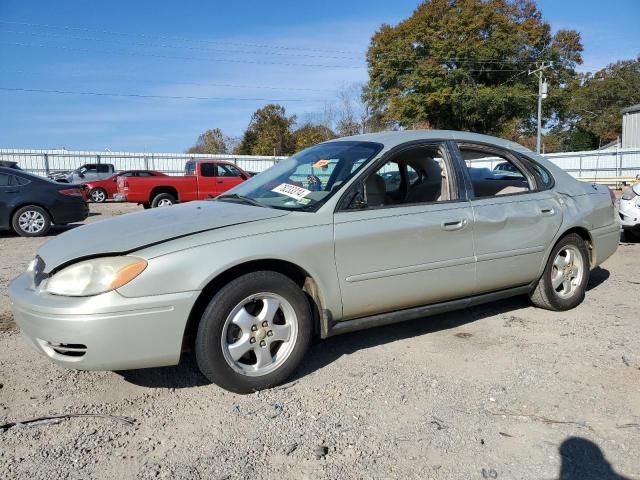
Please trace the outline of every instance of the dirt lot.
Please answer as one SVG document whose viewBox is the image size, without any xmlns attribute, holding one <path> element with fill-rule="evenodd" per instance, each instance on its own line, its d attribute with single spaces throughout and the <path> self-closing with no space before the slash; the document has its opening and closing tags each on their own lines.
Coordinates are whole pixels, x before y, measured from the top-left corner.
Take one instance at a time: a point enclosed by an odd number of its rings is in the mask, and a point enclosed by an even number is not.
<svg viewBox="0 0 640 480">
<path fill-rule="evenodd" d="M 561 314 L 534 309 L 520 297 L 460 312 L 343 336 L 315 344 L 298 376 L 283 387 L 247 396 L 234 395 L 206 383 L 189 355 L 179 367 L 123 372 L 76 372 L 56 367 L 29 349 L 14 329 L 5 292 L 7 282 L 27 265 L 41 241 L 2 235 L 0 239 L 0 342 L 0 424 L 50 415 L 91 413 L 129 417 L 130 422 L 108 416 L 85 417 L 0 428 L 0 479 L 98 478 L 319 479 L 381 478 L 416 479 L 597 479 L 640 478 L 640 349 L 638 303 L 640 291 L 640 244 L 623 243 L 614 257 L 592 273 L 586 300 L 578 309 Z M 137 207 L 108 205 L 91 207 L 97 214 L 88 221 L 98 221 Z"/>
</svg>

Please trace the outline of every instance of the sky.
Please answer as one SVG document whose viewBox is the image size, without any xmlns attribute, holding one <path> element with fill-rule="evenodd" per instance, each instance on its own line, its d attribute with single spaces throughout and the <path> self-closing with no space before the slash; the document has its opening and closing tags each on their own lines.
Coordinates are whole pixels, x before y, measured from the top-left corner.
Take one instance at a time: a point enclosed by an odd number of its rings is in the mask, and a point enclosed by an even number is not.
<svg viewBox="0 0 640 480">
<path fill-rule="evenodd" d="M 412 14 L 418 0 L 324 0 L 320 2 L 182 0 L 174 3 L 155 0 L 29 0 L 0 0 L 0 148 L 65 148 L 71 150 L 181 152 L 193 144 L 201 132 L 217 126 L 230 136 L 241 136 L 255 110 L 273 101 L 285 105 L 287 112 L 304 119 L 336 99 L 337 90 L 368 80 L 364 56 L 372 34 L 384 23 L 395 24 Z M 538 6 L 553 29 L 570 28 L 580 31 L 585 49 L 583 71 L 594 71 L 616 60 L 634 58 L 640 54 L 640 0 L 609 0 L 605 8 L 600 0 L 538 0 Z"/>
</svg>

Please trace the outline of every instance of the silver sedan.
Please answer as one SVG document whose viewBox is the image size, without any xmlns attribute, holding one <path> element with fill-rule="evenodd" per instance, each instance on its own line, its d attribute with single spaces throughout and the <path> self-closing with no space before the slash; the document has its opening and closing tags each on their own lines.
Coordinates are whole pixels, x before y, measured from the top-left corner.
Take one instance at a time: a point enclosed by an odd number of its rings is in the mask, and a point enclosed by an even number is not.
<svg viewBox="0 0 640 480">
<path fill-rule="evenodd" d="M 573 308 L 583 300 L 590 270 L 615 253 L 621 229 L 608 187 L 580 183 L 553 164 L 517 144 L 482 135 L 445 131 L 406 131 L 363 135 L 326 142 L 298 153 L 216 199 L 130 214 L 75 229 L 45 243 L 26 272 L 13 281 L 9 290 L 16 321 L 33 347 L 56 363 L 70 368 L 116 370 L 177 364 L 185 347 L 194 349 L 200 370 L 213 382 L 235 392 L 249 392 L 282 383 L 300 365 L 313 335 L 325 338 L 336 334 L 412 319 L 525 293 L 537 307 L 558 311 Z"/>
</svg>

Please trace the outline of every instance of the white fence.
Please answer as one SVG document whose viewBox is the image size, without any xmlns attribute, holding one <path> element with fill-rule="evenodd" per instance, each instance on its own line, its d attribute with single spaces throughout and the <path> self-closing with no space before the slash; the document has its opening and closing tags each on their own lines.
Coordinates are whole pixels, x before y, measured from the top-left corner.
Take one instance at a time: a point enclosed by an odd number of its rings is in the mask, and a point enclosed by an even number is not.
<svg viewBox="0 0 640 480">
<path fill-rule="evenodd" d="M 210 158 L 229 160 L 247 171 L 258 172 L 265 170 L 286 157 L 188 154 L 174 153 L 97 152 L 56 150 L 10 149 L 0 149 L 0 160 L 16 161 L 24 169 L 44 176 L 49 172 L 61 170 L 72 170 L 86 163 L 107 163 L 114 164 L 117 170 L 132 169 L 152 169 L 179 175 L 183 173 L 185 162 L 191 159 Z M 611 179 L 635 177 L 640 171 L 640 149 L 628 148 L 610 150 L 555 153 L 544 156 L 577 178 L 594 179 L 612 184 Z M 494 164 L 486 166 L 493 168 Z"/>
<path fill-rule="evenodd" d="M 73 170 L 85 164 L 101 163 L 106 164 L 113 164 L 117 170 L 136 169 L 151 169 L 175 175 L 183 175 L 185 162 L 198 158 L 227 160 L 234 163 L 244 170 L 252 172 L 260 172 L 272 166 L 279 161 L 288 157 L 268 156 L 215 155 L 196 154 L 164 153 L 108 152 L 52 150 L 13 149 L 0 149 L 0 160 L 15 161 L 25 170 L 44 176 L 51 172 L 66 170 Z"/>
</svg>

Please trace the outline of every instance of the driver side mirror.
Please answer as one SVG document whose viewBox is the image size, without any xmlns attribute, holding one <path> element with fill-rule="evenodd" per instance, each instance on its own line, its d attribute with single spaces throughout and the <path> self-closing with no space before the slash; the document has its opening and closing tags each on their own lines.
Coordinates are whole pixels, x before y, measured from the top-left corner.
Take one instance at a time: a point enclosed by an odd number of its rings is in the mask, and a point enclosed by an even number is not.
<svg viewBox="0 0 640 480">
<path fill-rule="evenodd" d="M 341 206 L 341 209 L 346 210 L 355 210 L 364 209 L 368 207 L 367 201 L 366 201 L 364 185 L 362 182 L 359 182 L 349 193 L 344 199 Z"/>
</svg>

